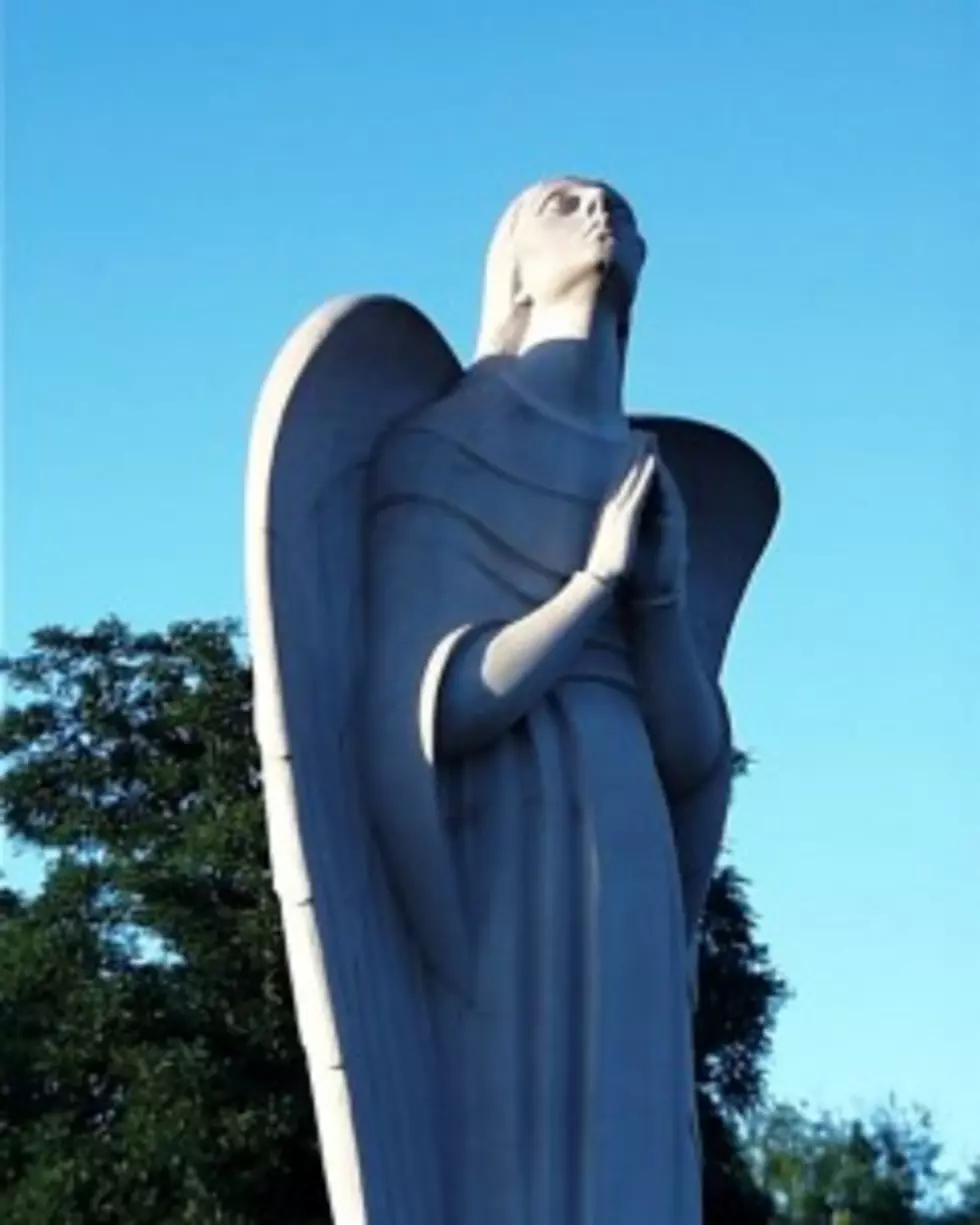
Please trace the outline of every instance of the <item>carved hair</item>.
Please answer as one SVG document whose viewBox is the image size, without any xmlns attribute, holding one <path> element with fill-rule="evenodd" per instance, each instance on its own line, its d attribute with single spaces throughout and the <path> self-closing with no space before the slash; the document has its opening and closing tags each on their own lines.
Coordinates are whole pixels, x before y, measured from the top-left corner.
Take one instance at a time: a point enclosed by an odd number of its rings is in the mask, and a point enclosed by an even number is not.
<svg viewBox="0 0 980 1225">
<path fill-rule="evenodd" d="M 515 245 L 515 238 L 521 215 L 526 208 L 537 203 L 548 186 L 547 182 L 539 182 L 526 189 L 510 203 L 495 227 L 486 259 L 483 298 L 476 354 L 477 360 L 491 356 L 517 354 L 532 310 L 530 300 L 521 294 L 520 276 Z"/>
</svg>

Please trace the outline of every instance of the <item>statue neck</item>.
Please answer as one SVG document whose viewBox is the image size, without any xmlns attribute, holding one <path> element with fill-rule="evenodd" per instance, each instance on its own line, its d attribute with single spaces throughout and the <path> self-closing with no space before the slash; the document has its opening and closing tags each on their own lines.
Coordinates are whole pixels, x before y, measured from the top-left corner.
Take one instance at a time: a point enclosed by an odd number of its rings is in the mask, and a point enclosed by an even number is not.
<svg viewBox="0 0 980 1225">
<path fill-rule="evenodd" d="M 516 388 L 545 411 L 578 426 L 604 432 L 619 432 L 625 423 L 622 404 L 623 352 L 615 311 L 601 302 L 564 301 L 532 310 L 519 353 L 507 372 Z"/>
</svg>

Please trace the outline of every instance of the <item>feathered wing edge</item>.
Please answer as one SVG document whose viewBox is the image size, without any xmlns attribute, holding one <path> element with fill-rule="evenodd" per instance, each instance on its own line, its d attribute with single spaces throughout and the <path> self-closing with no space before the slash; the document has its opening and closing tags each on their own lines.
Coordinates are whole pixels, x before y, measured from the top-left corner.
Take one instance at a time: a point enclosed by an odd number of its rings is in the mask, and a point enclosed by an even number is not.
<svg viewBox="0 0 980 1225">
<path fill-rule="evenodd" d="M 246 495 L 246 592 L 255 689 L 255 730 L 260 747 L 271 862 L 282 918 L 298 1025 L 307 1058 L 326 1176 L 335 1220 L 351 1225 L 445 1225 L 438 1162 L 430 1037 L 419 956 L 391 890 L 364 809 L 354 725 L 363 645 L 362 500 L 367 461 L 380 435 L 404 415 L 443 396 L 461 375 L 460 365 L 437 330 L 411 305 L 388 296 L 334 300 L 315 312 L 291 335 L 274 362 L 260 395 L 252 429 Z"/>
<path fill-rule="evenodd" d="M 679 485 L 687 511 L 689 551 L 688 606 L 693 630 L 706 668 L 713 679 L 719 678 L 733 624 L 753 573 L 772 535 L 779 514 L 780 496 L 775 475 L 763 457 L 738 436 L 714 426 L 683 418 L 632 416 L 631 427 L 655 433 L 663 460 Z"/>
<path fill-rule="evenodd" d="M 687 512 L 689 561 L 687 607 L 695 638 L 708 676 L 718 682 L 734 621 L 751 578 L 773 532 L 779 514 L 780 495 L 776 477 L 764 459 L 742 439 L 722 429 L 688 419 L 634 415 L 631 425 L 655 433 L 660 454 L 680 488 Z M 698 953 L 697 929 L 723 835 L 730 793 L 730 773 L 726 762 L 701 789 L 672 814 L 689 937 L 689 995 L 692 1011 L 697 1005 Z"/>
</svg>

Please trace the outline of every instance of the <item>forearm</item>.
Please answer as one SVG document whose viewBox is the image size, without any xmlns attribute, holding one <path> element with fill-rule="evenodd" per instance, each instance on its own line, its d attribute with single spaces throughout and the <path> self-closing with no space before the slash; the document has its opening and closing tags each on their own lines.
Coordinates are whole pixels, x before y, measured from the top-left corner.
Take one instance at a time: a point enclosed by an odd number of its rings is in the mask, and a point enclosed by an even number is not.
<svg viewBox="0 0 980 1225">
<path fill-rule="evenodd" d="M 437 720 L 437 747 L 445 755 L 474 751 L 493 741 L 525 715 L 543 698 L 570 666 L 611 601 L 611 588 L 586 572 L 579 572 L 550 600 L 522 618 L 502 627 L 493 627 L 463 638 L 450 658 L 440 686 Z"/>
<path fill-rule="evenodd" d="M 678 603 L 664 606 L 636 604 L 630 607 L 630 633 L 635 672 L 640 694 L 640 702 L 665 790 L 673 797 L 689 795 L 710 775 L 721 755 L 728 752 L 728 727 L 721 694 L 715 682 L 705 673 L 688 620 Z"/>
<path fill-rule="evenodd" d="M 722 841 L 731 787 L 731 731 L 723 694 L 703 668 L 689 624 L 679 604 L 663 606 L 634 607 L 633 638 L 635 663 L 643 710 L 661 779 L 668 799 L 678 864 L 687 936 L 693 957 L 699 923 Z"/>
<path fill-rule="evenodd" d="M 715 767 L 694 791 L 670 804 L 670 815 L 677 857 L 687 937 L 692 949 L 696 942 L 698 928 L 722 845 L 731 793 L 732 778 L 731 755 L 727 753 L 717 761 Z"/>
</svg>

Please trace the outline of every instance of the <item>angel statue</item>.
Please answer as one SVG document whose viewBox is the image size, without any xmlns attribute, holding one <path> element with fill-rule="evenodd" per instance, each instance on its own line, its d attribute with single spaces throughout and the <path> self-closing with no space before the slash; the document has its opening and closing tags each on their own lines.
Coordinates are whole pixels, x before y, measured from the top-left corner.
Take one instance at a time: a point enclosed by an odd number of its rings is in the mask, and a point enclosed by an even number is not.
<svg viewBox="0 0 980 1225">
<path fill-rule="evenodd" d="M 477 356 L 465 370 L 429 319 L 401 299 L 379 296 L 330 301 L 292 333 L 267 376 L 254 420 L 247 483 L 247 598 L 270 852 L 334 1220 L 343 1225 L 697 1225 L 702 1214 L 691 1042 L 697 926 L 722 837 L 730 786 L 732 739 L 718 677 L 733 618 L 777 518 L 778 489 L 766 462 L 733 434 L 688 420 L 625 414 L 621 398 L 631 312 L 646 249 L 627 201 L 602 182 L 570 177 L 531 186 L 505 212 L 490 246 Z"/>
</svg>

